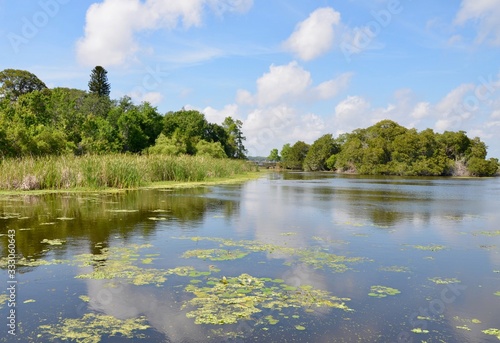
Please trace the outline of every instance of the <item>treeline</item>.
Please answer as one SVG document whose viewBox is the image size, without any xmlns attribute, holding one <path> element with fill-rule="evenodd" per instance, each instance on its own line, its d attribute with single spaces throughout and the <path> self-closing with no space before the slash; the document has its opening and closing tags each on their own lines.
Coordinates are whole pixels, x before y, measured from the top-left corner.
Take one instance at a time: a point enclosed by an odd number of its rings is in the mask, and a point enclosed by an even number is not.
<svg viewBox="0 0 500 343">
<path fill-rule="evenodd" d="M 437 133 L 430 128 L 419 132 L 415 129 L 408 129 L 391 120 L 384 120 L 372 126 L 364 129 L 358 129 L 335 138 L 330 133 L 319 138 L 311 145 L 299 141 L 292 145 L 286 143 L 279 153 L 278 149 L 272 149 L 268 160 L 279 161 L 282 168 L 312 171 L 319 171 L 332 170 L 343 173 L 353 173 L 369 175 L 435 176 L 492 176 L 497 173 L 499 166 L 498 159 L 494 158 L 486 160 L 487 152 L 487 146 L 477 137 L 472 139 L 468 137 L 465 131 Z"/>
<path fill-rule="evenodd" d="M 190 110 L 182 110 L 161 115 L 157 109 L 146 102 L 137 105 L 127 96 L 117 100 L 109 99 L 110 86 L 107 80 L 106 71 L 101 67 L 96 67 L 92 72 L 89 84 L 89 91 L 65 88 L 47 88 L 44 82 L 28 71 L 7 69 L 0 72 L 0 158 L 73 154 L 77 155 L 119 153 L 135 153 L 181 155 L 207 155 L 211 157 L 245 159 L 246 151 L 243 143 L 245 139 L 241 130 L 242 122 L 227 116 L 222 124 L 209 123 L 201 112 Z"/>
</svg>

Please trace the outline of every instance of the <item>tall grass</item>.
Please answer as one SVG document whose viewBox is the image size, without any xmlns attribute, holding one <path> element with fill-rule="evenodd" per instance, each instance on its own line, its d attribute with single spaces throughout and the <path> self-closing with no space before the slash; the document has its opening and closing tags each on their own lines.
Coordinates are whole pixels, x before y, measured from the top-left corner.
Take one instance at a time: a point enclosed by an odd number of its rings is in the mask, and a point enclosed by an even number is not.
<svg viewBox="0 0 500 343">
<path fill-rule="evenodd" d="M 169 181 L 189 182 L 194 181 L 203 181 L 215 178 L 226 178 L 256 170 L 252 164 L 242 161 L 193 156 L 168 156 L 156 155 L 146 156 L 118 154 L 114 155 L 88 155 L 79 157 L 73 156 L 53 156 L 37 158 L 8 159 L 0 160 L 0 189 L 7 190 L 31 190 L 54 189 L 89 188 L 96 189 L 108 187 L 119 188 L 131 188 L 149 185 L 154 182 Z"/>
</svg>

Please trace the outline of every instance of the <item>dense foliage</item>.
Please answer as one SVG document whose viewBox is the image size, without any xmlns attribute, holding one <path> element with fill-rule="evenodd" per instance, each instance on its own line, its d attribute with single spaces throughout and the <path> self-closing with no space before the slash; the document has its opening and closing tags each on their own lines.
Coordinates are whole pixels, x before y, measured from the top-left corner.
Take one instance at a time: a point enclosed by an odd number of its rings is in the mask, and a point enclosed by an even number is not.
<svg viewBox="0 0 500 343">
<path fill-rule="evenodd" d="M 49 89 L 34 75 L 26 71 L 8 69 L 0 72 L 0 158 L 74 154 L 143 153 L 177 155 L 184 154 L 209 156 L 219 158 L 231 157 L 244 160 L 246 151 L 243 143 L 245 139 L 241 130 L 242 122 L 228 117 L 221 125 L 208 122 L 202 113 L 192 110 L 182 110 L 161 115 L 157 109 L 146 102 L 136 105 L 126 96 L 118 100 L 113 100 L 108 97 L 110 87 L 105 70 L 101 67 L 95 67 L 92 72 L 89 83 L 90 92 L 76 89 L 62 88 Z"/>
<path fill-rule="evenodd" d="M 286 143 L 281 150 L 281 166 L 290 169 L 301 169 L 309 171 L 332 170 L 343 172 L 365 174 L 400 175 L 439 176 L 449 175 L 470 176 L 491 176 L 496 174 L 499 166 L 498 159 L 492 158 L 486 161 L 487 147 L 479 138 L 469 138 L 464 131 L 436 133 L 430 128 L 419 132 L 415 129 L 408 129 L 390 120 L 384 120 L 366 129 L 358 129 L 348 134 L 344 134 L 335 139 L 329 134 L 322 136 L 311 145 L 298 141 L 292 146 Z M 274 160 L 278 160 L 273 149 L 271 154 Z"/>
</svg>

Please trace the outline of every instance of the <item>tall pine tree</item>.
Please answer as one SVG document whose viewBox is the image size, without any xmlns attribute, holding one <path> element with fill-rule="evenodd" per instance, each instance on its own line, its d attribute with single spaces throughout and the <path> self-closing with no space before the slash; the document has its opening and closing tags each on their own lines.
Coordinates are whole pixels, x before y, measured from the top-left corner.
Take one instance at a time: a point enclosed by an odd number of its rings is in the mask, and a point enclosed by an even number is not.
<svg viewBox="0 0 500 343">
<path fill-rule="evenodd" d="M 107 75 L 107 71 L 101 66 L 96 66 L 92 71 L 90 76 L 91 78 L 88 84 L 90 92 L 99 96 L 104 96 L 109 97 L 110 91 L 110 85 L 108 81 Z"/>
</svg>

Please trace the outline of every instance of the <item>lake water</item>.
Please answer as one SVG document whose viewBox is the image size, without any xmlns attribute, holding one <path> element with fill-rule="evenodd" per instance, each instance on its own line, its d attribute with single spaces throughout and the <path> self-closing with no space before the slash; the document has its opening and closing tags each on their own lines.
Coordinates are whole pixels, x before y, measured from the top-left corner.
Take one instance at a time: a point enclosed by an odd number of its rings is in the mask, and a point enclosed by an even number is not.
<svg viewBox="0 0 500 343">
<path fill-rule="evenodd" d="M 445 342 L 499 342 L 500 324 L 500 179 L 411 178 L 338 176 L 331 174 L 295 173 L 269 173 L 263 178 L 242 184 L 213 186 L 188 189 L 128 191 L 116 194 L 77 194 L 0 197 L 0 238 L 3 256 L 0 283 L 2 328 L 0 342 L 63 342 L 63 337 L 73 338 L 75 342 Z M 17 260 L 15 279 L 8 279 L 8 231 L 15 232 Z M 8 334 L 10 309 L 15 309 L 15 336 Z M 7 289 L 16 281 L 14 295 Z M 17 305 L 9 308 L 9 296 Z"/>
</svg>

